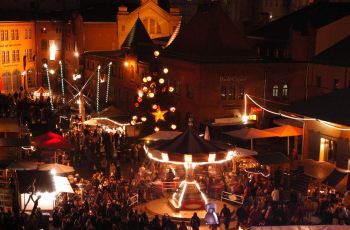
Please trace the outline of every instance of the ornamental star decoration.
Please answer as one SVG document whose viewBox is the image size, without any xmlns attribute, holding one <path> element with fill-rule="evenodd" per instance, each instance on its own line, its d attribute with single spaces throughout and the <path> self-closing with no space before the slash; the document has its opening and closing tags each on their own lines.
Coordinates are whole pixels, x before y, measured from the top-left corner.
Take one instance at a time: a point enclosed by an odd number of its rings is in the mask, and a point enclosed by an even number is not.
<svg viewBox="0 0 350 230">
<path fill-rule="evenodd" d="M 158 107 L 156 111 L 151 113 L 154 117 L 155 118 L 155 122 L 158 122 L 160 120 L 165 121 L 164 115 L 169 111 L 166 110 L 162 111 L 158 105 Z"/>
</svg>

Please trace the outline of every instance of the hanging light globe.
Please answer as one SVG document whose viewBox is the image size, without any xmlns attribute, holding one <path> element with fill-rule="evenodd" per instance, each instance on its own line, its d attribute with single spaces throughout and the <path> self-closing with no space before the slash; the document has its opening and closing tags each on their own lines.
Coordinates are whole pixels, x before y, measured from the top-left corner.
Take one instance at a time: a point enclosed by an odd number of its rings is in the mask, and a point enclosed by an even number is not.
<svg viewBox="0 0 350 230">
<path fill-rule="evenodd" d="M 147 81 L 151 81 L 152 79 L 152 77 L 151 76 L 147 76 L 146 80 L 147 78 Z"/>
<path fill-rule="evenodd" d="M 148 119 L 145 117 L 141 117 L 141 121 L 144 122 Z"/>
<path fill-rule="evenodd" d="M 160 130 L 159 127 L 155 127 L 154 130 L 156 132 L 158 132 Z"/>
<path fill-rule="evenodd" d="M 174 124 L 171 124 L 171 129 L 174 130 L 178 127 Z"/>
<path fill-rule="evenodd" d="M 164 78 L 160 78 L 159 81 L 160 84 L 163 84 L 165 82 Z"/>
<path fill-rule="evenodd" d="M 166 68 L 163 68 L 163 73 L 166 74 L 169 72 L 168 68 L 164 67 Z"/>
<path fill-rule="evenodd" d="M 156 110 L 158 108 L 157 104 L 153 104 L 152 107 L 152 109 Z"/>
<path fill-rule="evenodd" d="M 169 92 L 174 92 L 174 87 L 170 86 L 169 88 Z"/>
<path fill-rule="evenodd" d="M 175 107 L 171 107 L 170 110 L 171 112 L 175 112 L 176 108 Z"/>
</svg>

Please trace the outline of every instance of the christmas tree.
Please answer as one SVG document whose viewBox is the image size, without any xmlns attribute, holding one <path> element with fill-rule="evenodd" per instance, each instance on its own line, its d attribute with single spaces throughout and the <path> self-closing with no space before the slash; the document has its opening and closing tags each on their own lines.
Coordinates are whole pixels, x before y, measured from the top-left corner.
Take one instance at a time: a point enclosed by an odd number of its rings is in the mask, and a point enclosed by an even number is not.
<svg viewBox="0 0 350 230">
<path fill-rule="evenodd" d="M 171 86 L 166 76 L 169 71 L 168 68 L 162 66 L 159 60 L 159 51 L 154 51 L 154 60 L 150 64 L 150 71 L 149 75 L 143 77 L 141 87 L 138 91 L 138 94 L 134 103 L 134 115 L 132 118 L 131 124 L 135 124 L 141 122 L 144 124 L 144 129 L 145 133 L 153 131 L 157 132 L 161 130 L 176 130 L 178 127 L 178 116 L 175 105 L 174 87 Z"/>
</svg>

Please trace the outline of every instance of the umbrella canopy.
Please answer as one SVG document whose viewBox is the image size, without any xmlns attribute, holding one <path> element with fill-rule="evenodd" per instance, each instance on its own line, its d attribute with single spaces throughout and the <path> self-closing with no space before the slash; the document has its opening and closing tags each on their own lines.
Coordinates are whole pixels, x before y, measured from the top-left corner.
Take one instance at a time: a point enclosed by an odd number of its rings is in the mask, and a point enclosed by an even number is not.
<svg viewBox="0 0 350 230">
<path fill-rule="evenodd" d="M 226 132 L 224 134 L 234 137 L 246 140 L 253 139 L 265 138 L 272 137 L 276 136 L 276 134 L 263 130 L 252 128 L 243 128 L 243 129 Z"/>
<path fill-rule="evenodd" d="M 29 161 L 16 161 L 18 162 L 14 162 L 10 164 L 7 168 L 9 169 L 16 170 L 36 170 L 38 168 L 39 162 Z"/>
<path fill-rule="evenodd" d="M 289 125 L 285 125 L 281 126 L 272 128 L 266 129 L 263 131 L 269 132 L 275 134 L 275 136 L 281 137 L 298 136 L 303 135 L 303 129 L 301 128 Z"/>
<path fill-rule="evenodd" d="M 73 147 L 67 140 L 60 135 L 52 132 L 49 132 L 44 134 L 33 138 L 32 140 L 37 148 L 44 149 L 55 149 L 53 150 L 60 149 L 72 149 Z"/>
<path fill-rule="evenodd" d="M 48 171 L 55 170 L 57 174 L 70 173 L 74 172 L 75 171 L 73 167 L 55 163 L 51 163 L 49 164 L 44 164 L 40 165 L 38 170 L 41 171 Z"/>
<path fill-rule="evenodd" d="M 104 117 L 113 118 L 121 116 L 125 116 L 128 115 L 124 112 L 116 108 L 116 107 L 112 105 L 102 110 L 101 112 L 97 113 L 92 113 L 92 117 Z"/>
<path fill-rule="evenodd" d="M 69 182 L 67 177 L 55 176 L 54 175 L 54 179 L 56 190 L 56 192 L 75 193 L 74 192 Z"/>
<path fill-rule="evenodd" d="M 304 174 L 318 180 L 323 180 L 328 176 L 329 176 L 334 169 L 335 169 L 335 165 L 328 162 L 321 162 L 310 159 L 304 159 L 306 160 L 301 160 L 296 162 L 297 167 L 298 166 L 302 166 L 304 169 Z"/>
<path fill-rule="evenodd" d="M 167 153 L 170 161 L 177 162 L 185 162 L 186 156 L 191 155 L 191 162 L 200 162 L 204 163 L 209 161 L 209 154 L 215 154 L 215 160 L 211 160 L 214 161 L 222 160 L 226 159 L 227 149 L 223 148 L 224 147 L 218 145 L 213 142 L 205 140 L 194 133 L 190 126 L 187 130 L 173 139 L 169 140 L 160 141 L 149 146 L 151 147 L 147 149 L 148 154 L 151 153 L 152 157 L 158 159 L 163 159 L 163 153 Z"/>
<path fill-rule="evenodd" d="M 175 131 L 159 131 L 157 132 L 156 132 L 147 136 L 143 137 L 142 140 L 147 141 L 154 141 L 165 140 L 169 140 L 173 139 L 181 134 L 183 132 Z"/>
</svg>

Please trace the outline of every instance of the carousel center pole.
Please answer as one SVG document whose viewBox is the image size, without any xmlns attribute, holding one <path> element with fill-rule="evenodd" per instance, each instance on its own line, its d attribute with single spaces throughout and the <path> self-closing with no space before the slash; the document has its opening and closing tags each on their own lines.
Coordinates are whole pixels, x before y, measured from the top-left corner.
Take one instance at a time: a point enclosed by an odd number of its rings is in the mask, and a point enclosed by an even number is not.
<svg viewBox="0 0 350 230">
<path fill-rule="evenodd" d="M 82 124 L 82 128 L 85 129 L 85 101 L 84 97 L 82 93 L 80 93 L 80 103 L 79 107 L 80 105 L 81 120 Z"/>
</svg>

